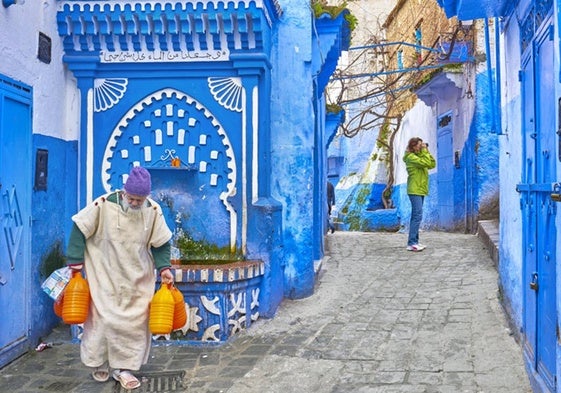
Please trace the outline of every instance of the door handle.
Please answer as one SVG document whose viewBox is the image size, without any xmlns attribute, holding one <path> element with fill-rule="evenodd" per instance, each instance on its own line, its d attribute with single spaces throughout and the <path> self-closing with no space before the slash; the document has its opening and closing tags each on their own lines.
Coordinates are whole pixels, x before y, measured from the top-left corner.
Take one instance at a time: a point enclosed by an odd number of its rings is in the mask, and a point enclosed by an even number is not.
<svg viewBox="0 0 561 393">
<path fill-rule="evenodd" d="M 537 291 L 539 287 L 538 282 L 538 275 L 537 273 L 533 273 L 532 278 L 532 280 L 530 284 L 530 289 L 536 291 Z"/>
</svg>

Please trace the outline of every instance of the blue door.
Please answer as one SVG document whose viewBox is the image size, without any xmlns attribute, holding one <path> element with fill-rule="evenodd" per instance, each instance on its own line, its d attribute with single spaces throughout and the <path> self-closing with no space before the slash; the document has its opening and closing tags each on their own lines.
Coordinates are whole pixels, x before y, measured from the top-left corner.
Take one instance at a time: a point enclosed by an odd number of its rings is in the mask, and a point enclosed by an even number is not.
<svg viewBox="0 0 561 393">
<path fill-rule="evenodd" d="M 439 224 L 442 229 L 453 229 L 454 225 L 454 208 L 453 167 L 453 136 L 452 132 L 453 126 L 451 112 L 439 117 L 438 121 L 437 138 L 437 162 L 438 168 L 437 177 L 438 197 L 439 219 Z"/>
<path fill-rule="evenodd" d="M 551 391 L 555 391 L 556 371 L 556 266 L 556 230 L 555 225 L 556 205 L 550 197 L 556 178 L 556 143 L 554 87 L 556 82 L 554 70 L 553 37 L 553 25 L 544 30 L 526 56 L 522 71 L 523 117 L 523 152 L 524 156 L 522 181 L 517 188 L 521 195 L 521 205 L 523 216 L 523 248 L 524 330 L 524 349 L 527 360 Z"/>
<path fill-rule="evenodd" d="M 0 77 L 0 231 L 0 308 L 2 315 L 0 319 L 0 367 L 28 350 L 28 309 L 30 245 L 31 175 L 31 89 Z"/>
</svg>

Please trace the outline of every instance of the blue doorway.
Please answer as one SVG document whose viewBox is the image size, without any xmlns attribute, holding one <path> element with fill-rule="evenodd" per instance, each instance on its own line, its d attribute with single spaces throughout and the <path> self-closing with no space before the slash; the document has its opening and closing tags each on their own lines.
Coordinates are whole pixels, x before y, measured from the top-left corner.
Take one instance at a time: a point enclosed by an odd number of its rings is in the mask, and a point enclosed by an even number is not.
<svg viewBox="0 0 561 393">
<path fill-rule="evenodd" d="M 454 225 L 454 194 L 453 139 L 453 128 L 452 111 L 442 115 L 438 118 L 437 139 L 437 163 L 438 167 L 437 178 L 438 198 L 439 226 L 443 229 L 453 229 Z"/>
<path fill-rule="evenodd" d="M 3 316 L 0 320 L 0 367 L 27 351 L 28 347 L 29 314 L 28 310 L 30 250 L 31 172 L 31 136 L 32 90 L 28 87 L 0 76 L 0 143 L 1 149 L 0 162 L 0 307 Z"/>
<path fill-rule="evenodd" d="M 539 377 L 550 391 L 556 391 L 556 248 L 556 235 L 555 220 L 557 207 L 551 196 L 556 178 L 556 142 L 554 89 L 556 78 L 554 71 L 554 55 L 553 26 L 549 20 L 541 29 L 523 57 L 522 84 L 523 130 L 523 155 L 522 182 L 517 187 L 521 197 L 523 241 L 523 278 L 522 282 L 524 295 L 523 328 L 524 352 L 528 365 Z"/>
</svg>

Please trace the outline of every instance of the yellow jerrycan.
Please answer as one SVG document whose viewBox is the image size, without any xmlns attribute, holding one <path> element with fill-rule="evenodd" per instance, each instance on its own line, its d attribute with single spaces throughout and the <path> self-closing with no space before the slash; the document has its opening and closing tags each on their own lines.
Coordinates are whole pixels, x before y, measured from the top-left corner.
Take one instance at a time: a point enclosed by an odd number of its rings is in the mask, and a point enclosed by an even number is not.
<svg viewBox="0 0 561 393">
<path fill-rule="evenodd" d="M 181 291 L 174 286 L 170 288 L 174 301 L 174 313 L 172 330 L 176 330 L 182 328 L 187 322 L 187 316 L 183 294 L 182 295 Z"/>
<path fill-rule="evenodd" d="M 175 306 L 174 298 L 168 285 L 163 283 L 162 283 L 161 287 L 154 295 L 150 304 L 149 325 L 150 332 L 153 334 L 168 334 L 172 331 Z"/>
<path fill-rule="evenodd" d="M 80 324 L 86 321 L 88 315 L 90 300 L 89 286 L 87 282 L 82 276 L 81 272 L 73 272 L 72 278 L 71 278 L 64 291 L 64 295 L 62 307 L 62 318 L 64 323 L 69 324 Z"/>
<path fill-rule="evenodd" d="M 62 312 L 64 297 L 64 293 L 61 293 L 58 298 L 58 299 L 54 301 L 53 308 L 54 312 L 57 317 L 62 317 Z"/>
</svg>

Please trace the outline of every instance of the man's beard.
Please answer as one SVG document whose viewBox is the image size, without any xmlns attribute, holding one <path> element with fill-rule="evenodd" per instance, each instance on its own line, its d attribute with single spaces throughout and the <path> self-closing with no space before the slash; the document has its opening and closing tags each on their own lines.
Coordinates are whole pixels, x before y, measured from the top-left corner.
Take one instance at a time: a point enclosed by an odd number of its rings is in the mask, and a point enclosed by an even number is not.
<svg viewBox="0 0 561 393">
<path fill-rule="evenodd" d="M 128 203 L 128 201 L 124 198 L 123 197 L 122 203 L 123 209 L 125 212 L 129 212 L 134 214 L 139 213 L 143 206 L 144 206 L 145 202 L 143 204 L 134 206 Z"/>
</svg>

